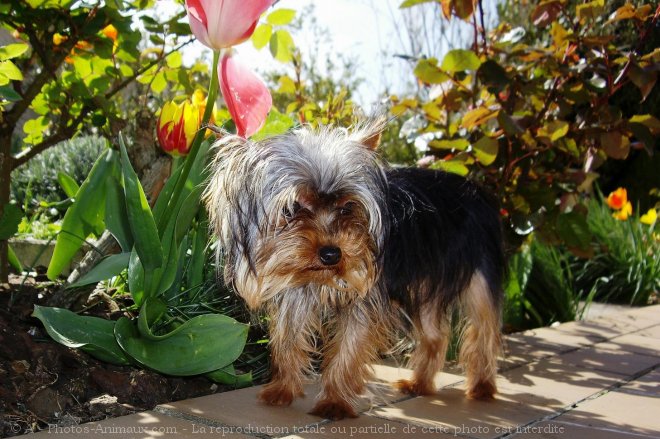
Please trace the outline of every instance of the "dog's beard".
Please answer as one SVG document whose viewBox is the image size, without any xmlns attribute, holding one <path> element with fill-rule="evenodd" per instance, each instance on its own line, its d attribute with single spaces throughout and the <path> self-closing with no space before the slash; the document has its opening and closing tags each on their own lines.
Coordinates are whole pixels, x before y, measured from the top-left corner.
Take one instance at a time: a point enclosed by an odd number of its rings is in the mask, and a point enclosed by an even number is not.
<svg viewBox="0 0 660 439">
<path fill-rule="evenodd" d="M 286 290 L 308 286 L 314 286 L 325 291 L 325 296 L 338 295 L 345 298 L 361 298 L 367 295 L 374 285 L 376 274 L 375 256 L 368 246 L 362 247 L 359 243 L 344 246 L 342 261 L 336 266 L 328 267 L 316 262 L 317 256 L 310 251 L 305 251 L 304 246 L 292 245 L 285 240 L 275 239 L 280 245 L 273 243 L 265 244 L 255 261 L 254 272 L 248 276 L 249 267 L 243 270 L 238 267 L 237 272 L 245 271 L 244 279 L 249 280 L 240 285 L 235 282 L 238 291 L 246 300 L 251 308 L 255 308 Z M 335 299 L 328 297 L 333 303 Z"/>
</svg>

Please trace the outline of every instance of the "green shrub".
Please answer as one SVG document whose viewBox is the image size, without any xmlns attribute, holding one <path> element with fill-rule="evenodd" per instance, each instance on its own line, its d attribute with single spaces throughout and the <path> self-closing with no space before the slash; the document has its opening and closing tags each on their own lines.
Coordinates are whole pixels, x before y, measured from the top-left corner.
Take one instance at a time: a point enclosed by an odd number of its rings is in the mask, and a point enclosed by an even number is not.
<svg viewBox="0 0 660 439">
<path fill-rule="evenodd" d="M 57 178 L 59 171 L 72 177 L 79 185 L 86 178 L 96 160 L 107 147 L 105 138 L 93 136 L 81 136 L 58 144 L 40 154 L 12 172 L 11 187 L 11 196 L 19 205 L 23 206 L 27 215 L 32 216 L 43 202 L 50 203 L 66 199 L 67 197 L 60 185 Z"/>
</svg>

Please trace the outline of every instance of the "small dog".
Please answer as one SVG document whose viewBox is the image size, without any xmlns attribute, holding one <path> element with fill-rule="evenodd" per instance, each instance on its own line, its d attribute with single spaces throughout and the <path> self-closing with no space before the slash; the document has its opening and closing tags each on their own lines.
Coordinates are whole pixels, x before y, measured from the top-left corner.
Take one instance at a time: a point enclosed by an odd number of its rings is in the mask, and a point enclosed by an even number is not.
<svg viewBox="0 0 660 439">
<path fill-rule="evenodd" d="M 471 181 L 451 173 L 413 168 L 391 168 L 376 153 L 384 121 L 368 119 L 350 130 L 326 127 L 315 131 L 307 128 L 257 142 L 230 135 L 218 141 L 210 183 L 204 195 L 214 233 L 218 237 L 226 284 L 231 285 L 252 310 L 263 309 L 268 313 L 273 380 L 263 388 L 258 398 L 269 405 L 289 405 L 295 397 L 302 397 L 305 376 L 313 372 L 315 354 L 320 351 L 322 390 L 311 413 L 329 419 L 356 417 L 355 406 L 371 374 L 371 365 L 387 347 L 400 327 L 408 327 L 417 342 L 410 359 L 414 378 L 396 383 L 400 391 L 421 396 L 435 393 L 433 376 L 442 369 L 450 337 L 450 320 L 456 304 L 465 315 L 459 359 L 466 369 L 468 398 L 490 399 L 496 391 L 495 382 L 500 341 L 501 287 L 505 265 L 499 211 L 493 199 Z"/>
</svg>

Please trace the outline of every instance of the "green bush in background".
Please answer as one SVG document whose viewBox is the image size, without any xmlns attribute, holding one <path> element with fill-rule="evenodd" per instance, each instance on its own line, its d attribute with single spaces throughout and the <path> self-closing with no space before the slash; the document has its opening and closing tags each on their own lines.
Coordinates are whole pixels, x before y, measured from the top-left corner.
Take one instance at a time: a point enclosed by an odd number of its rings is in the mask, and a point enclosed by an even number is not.
<svg viewBox="0 0 660 439">
<path fill-rule="evenodd" d="M 29 216 L 40 207 L 42 202 L 49 203 L 61 201 L 68 198 L 58 179 L 58 174 L 63 173 L 69 176 L 79 185 L 85 180 L 96 160 L 107 147 L 106 139 L 96 136 L 83 136 L 64 141 L 38 155 L 12 172 L 11 187 L 11 196 L 16 203 L 24 208 L 25 213 Z"/>
</svg>

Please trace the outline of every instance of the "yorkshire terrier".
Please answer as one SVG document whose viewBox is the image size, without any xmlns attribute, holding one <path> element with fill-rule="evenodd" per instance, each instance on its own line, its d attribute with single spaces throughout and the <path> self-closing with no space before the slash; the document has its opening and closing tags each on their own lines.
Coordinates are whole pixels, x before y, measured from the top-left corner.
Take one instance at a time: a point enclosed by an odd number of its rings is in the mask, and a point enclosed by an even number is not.
<svg viewBox="0 0 660 439">
<path fill-rule="evenodd" d="M 490 399 L 496 392 L 497 357 L 500 349 L 501 287 L 505 264 L 499 211 L 493 198 L 476 184 L 458 175 L 427 169 L 389 167 L 376 153 L 383 122 L 369 119 L 347 129 L 324 127 L 317 130 L 306 128 L 256 142 L 229 135 L 216 142 L 217 155 L 211 166 L 211 180 L 204 196 L 213 230 L 219 241 L 225 281 L 245 300 L 249 308 L 265 310 L 269 318 L 272 378 L 258 397 L 269 405 L 288 406 L 295 397 L 302 397 L 305 377 L 314 371 L 314 358 L 320 358 L 322 390 L 311 413 L 329 419 L 356 417 L 356 405 L 371 375 L 371 364 L 388 348 L 399 328 L 408 328 L 417 343 L 411 355 L 412 379 L 399 381 L 396 386 L 406 394 L 427 395 L 435 393 L 434 375 L 442 369 L 450 339 L 452 312 L 457 306 L 464 315 L 459 360 L 465 367 L 467 398 Z"/>
</svg>

